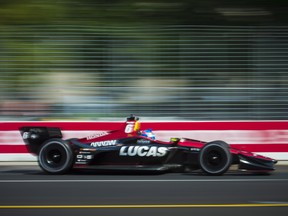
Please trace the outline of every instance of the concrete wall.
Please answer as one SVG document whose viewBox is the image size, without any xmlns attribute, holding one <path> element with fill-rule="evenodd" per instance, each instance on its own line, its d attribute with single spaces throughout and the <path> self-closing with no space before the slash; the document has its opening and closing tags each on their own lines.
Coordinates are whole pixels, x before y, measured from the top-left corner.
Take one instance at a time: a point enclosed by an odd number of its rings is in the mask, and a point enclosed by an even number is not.
<svg viewBox="0 0 288 216">
<path fill-rule="evenodd" d="M 157 139 L 167 141 L 172 137 L 184 137 L 206 141 L 223 140 L 230 144 L 233 147 L 261 154 L 279 160 L 288 160 L 288 121 L 234 121 L 192 122 L 168 122 L 141 122 L 141 129 L 152 128 Z M 74 137 L 78 138 L 105 131 L 118 129 L 124 122 L 0 122 L 0 161 L 35 161 L 36 157 L 28 153 L 24 144 L 22 138 L 18 129 L 23 126 L 37 126 L 60 127 L 65 139 Z"/>
</svg>

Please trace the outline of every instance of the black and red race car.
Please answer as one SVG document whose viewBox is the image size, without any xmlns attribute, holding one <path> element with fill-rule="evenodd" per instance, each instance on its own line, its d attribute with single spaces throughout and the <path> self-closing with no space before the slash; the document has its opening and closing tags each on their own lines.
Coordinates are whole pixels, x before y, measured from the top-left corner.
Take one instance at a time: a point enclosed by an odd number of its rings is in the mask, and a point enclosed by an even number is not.
<svg viewBox="0 0 288 216">
<path fill-rule="evenodd" d="M 37 155 L 39 166 L 46 172 L 52 174 L 61 174 L 69 172 L 73 168 L 84 168 L 122 170 L 142 170 L 187 172 L 200 169 L 205 173 L 209 175 L 222 175 L 229 169 L 232 164 L 237 164 L 239 170 L 265 173 L 275 170 L 274 166 L 277 162 L 276 160 L 249 152 L 231 148 L 226 142 L 218 140 L 210 142 L 199 141 L 188 138 L 173 138 L 168 142 L 156 140 L 151 130 L 147 133 L 143 133 L 140 128 L 139 118 L 131 115 L 119 130 L 109 131 L 96 134 L 83 138 L 62 139 L 62 134 L 60 128 L 42 127 L 23 127 L 19 129 L 29 152 Z"/>
</svg>

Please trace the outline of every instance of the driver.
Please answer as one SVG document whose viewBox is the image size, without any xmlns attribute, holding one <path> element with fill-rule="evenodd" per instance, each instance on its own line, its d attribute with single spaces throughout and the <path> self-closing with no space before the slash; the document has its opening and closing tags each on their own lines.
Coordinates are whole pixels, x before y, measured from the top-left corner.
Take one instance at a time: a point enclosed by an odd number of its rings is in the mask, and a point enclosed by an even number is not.
<svg viewBox="0 0 288 216">
<path fill-rule="evenodd" d="M 157 139 L 156 138 L 153 132 L 152 133 L 152 129 L 147 129 L 141 132 L 141 136 L 149 138 L 153 140 Z"/>
</svg>

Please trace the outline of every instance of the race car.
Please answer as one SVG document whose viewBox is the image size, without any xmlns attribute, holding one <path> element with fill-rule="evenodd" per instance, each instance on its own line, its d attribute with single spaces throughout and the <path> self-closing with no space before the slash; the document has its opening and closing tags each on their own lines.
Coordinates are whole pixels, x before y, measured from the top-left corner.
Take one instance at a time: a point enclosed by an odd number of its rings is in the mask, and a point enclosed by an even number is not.
<svg viewBox="0 0 288 216">
<path fill-rule="evenodd" d="M 169 142 L 157 140 L 152 130 L 141 130 L 139 118 L 131 114 L 126 120 L 122 127 L 118 130 L 109 131 L 91 135 L 87 137 L 81 138 L 63 139 L 62 133 L 60 128 L 45 127 L 21 127 L 20 131 L 27 148 L 30 153 L 37 155 L 39 166 L 46 172 L 52 174 L 63 174 L 68 172 L 73 168 L 85 168 L 115 170 L 136 170 L 167 171 L 184 172 L 198 170 L 202 170 L 204 174 L 213 175 L 222 175 L 234 164 L 238 165 L 238 169 L 246 171 L 265 173 L 275 170 L 276 160 L 260 155 L 230 147 L 226 142 L 219 140 L 208 142 L 196 140 L 188 138 L 171 138 Z"/>
</svg>

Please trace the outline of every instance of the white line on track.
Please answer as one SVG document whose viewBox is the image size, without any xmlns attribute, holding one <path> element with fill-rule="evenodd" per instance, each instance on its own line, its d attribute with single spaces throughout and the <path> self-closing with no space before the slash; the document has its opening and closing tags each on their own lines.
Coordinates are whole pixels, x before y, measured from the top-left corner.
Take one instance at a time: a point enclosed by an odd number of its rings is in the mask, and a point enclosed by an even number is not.
<svg viewBox="0 0 288 216">
<path fill-rule="evenodd" d="M 258 203 L 250 204 L 252 203 L 243 204 L 239 203 L 241 204 L 153 204 L 123 205 L 70 205 L 0 205 L 0 209 L 93 209 L 91 208 L 98 209 L 102 209 L 123 208 L 129 209 L 130 208 L 234 208 L 261 207 L 288 207 L 288 203 L 270 203 L 264 204 Z"/>
<path fill-rule="evenodd" d="M 115 179 L 113 180 L 109 179 L 105 179 L 101 180 L 97 179 L 90 180 L 78 179 L 73 180 L 69 179 L 66 180 L 62 179 L 54 179 L 50 180 L 46 179 L 32 180 L 22 179 L 24 180 L 17 179 L 19 180 L 12 179 L 10 179 L 5 180 L 0 180 L 0 183 L 70 183 L 97 182 L 107 183 L 122 182 L 162 182 L 160 183 L 167 182 L 271 182 L 275 181 L 282 182 L 288 181 L 288 179 L 196 179 L 159 179 L 155 180 L 153 179 L 141 180 L 121 179 Z"/>
</svg>

